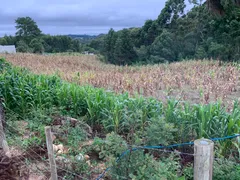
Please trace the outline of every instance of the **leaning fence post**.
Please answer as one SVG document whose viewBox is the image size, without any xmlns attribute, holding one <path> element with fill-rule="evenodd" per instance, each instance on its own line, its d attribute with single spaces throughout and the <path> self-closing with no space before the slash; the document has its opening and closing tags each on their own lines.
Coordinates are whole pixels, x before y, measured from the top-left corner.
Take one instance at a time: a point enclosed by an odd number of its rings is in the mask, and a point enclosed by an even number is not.
<svg viewBox="0 0 240 180">
<path fill-rule="evenodd" d="M 194 180 L 212 180 L 213 168 L 214 149 L 214 145 L 213 141 L 206 139 L 199 139 L 195 141 L 194 142 Z"/>
<path fill-rule="evenodd" d="M 0 101 L 0 149 L 4 149 L 3 150 L 6 156 L 10 157 L 11 156 L 10 153 L 9 148 L 7 143 L 5 134 L 4 132 L 3 123 L 5 120 L 4 112 L 3 107 L 1 103 L 1 99 Z"/>
<path fill-rule="evenodd" d="M 47 126 L 48 127 L 45 127 L 46 143 L 47 144 L 48 156 L 50 164 L 51 176 L 51 180 L 56 180 L 58 179 L 57 176 L 56 162 L 55 161 L 53 147 L 53 142 L 52 138 L 51 127 Z"/>
</svg>

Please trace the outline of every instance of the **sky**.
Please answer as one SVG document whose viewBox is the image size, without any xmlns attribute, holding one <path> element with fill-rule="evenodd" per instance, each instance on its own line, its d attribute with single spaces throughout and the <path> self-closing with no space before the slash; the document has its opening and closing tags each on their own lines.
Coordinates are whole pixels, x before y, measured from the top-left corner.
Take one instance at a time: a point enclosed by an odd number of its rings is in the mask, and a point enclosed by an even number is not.
<svg viewBox="0 0 240 180">
<path fill-rule="evenodd" d="M 15 28 L 15 18 L 28 16 L 34 19 L 43 33 L 55 35 L 60 34 L 85 34 L 94 35 L 107 32 L 111 27 L 117 30 L 129 27 L 141 27 L 147 19 L 156 19 L 164 6 L 166 0 L 21 0 L 23 1 L 15 0 L 6 0 L 0 7 L 0 36 L 6 35 L 14 35 L 16 31 Z"/>
</svg>

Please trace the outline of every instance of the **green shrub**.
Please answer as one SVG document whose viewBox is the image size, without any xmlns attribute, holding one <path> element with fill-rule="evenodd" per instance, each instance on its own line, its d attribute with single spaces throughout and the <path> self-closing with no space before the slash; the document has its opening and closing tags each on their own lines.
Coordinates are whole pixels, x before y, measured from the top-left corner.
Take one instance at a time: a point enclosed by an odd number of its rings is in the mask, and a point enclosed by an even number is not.
<svg viewBox="0 0 240 180">
<path fill-rule="evenodd" d="M 180 168 L 180 166 L 177 159 L 173 156 L 171 156 L 168 158 L 157 160 L 155 160 L 153 156 L 149 154 L 146 154 L 142 151 L 134 151 L 136 152 L 131 152 L 121 159 L 116 165 L 116 162 L 111 170 L 110 169 L 109 176 L 113 179 L 126 179 L 141 180 L 145 179 L 145 180 L 149 179 L 151 180 L 178 179 L 178 172 Z"/>
<path fill-rule="evenodd" d="M 126 141 L 120 136 L 115 133 L 112 133 L 107 135 L 106 139 L 104 141 L 99 138 L 95 138 L 93 146 L 94 146 L 95 151 L 99 152 L 99 158 L 104 159 L 107 163 L 107 165 L 112 168 L 107 175 L 113 179 L 142 179 L 151 179 L 155 180 L 160 179 L 178 179 L 178 173 L 180 166 L 176 157 L 172 156 L 166 159 L 154 160 L 153 156 L 149 153 L 150 154 L 145 154 L 143 150 L 132 151 L 128 151 L 128 147 Z M 119 159 L 117 158 L 122 157 Z"/>
<path fill-rule="evenodd" d="M 175 132 L 178 130 L 174 129 L 174 124 L 167 123 L 162 119 L 164 118 L 156 118 L 151 121 L 149 125 L 146 129 L 146 144 L 149 145 L 169 145 L 169 143 L 173 143 L 174 135 L 173 137 L 173 132 Z"/>
<path fill-rule="evenodd" d="M 228 179 L 235 180 L 239 180 L 240 178 L 240 164 L 237 164 L 236 162 L 228 160 L 219 159 L 214 161 L 213 172 L 213 179 L 216 180 L 224 180 Z M 194 174 L 193 169 L 193 165 L 190 166 L 186 167 L 185 167 L 183 171 L 183 173 L 185 177 L 186 180 L 193 180 L 193 176 Z"/>
<path fill-rule="evenodd" d="M 214 162 L 213 179 L 216 180 L 224 180 L 228 179 L 235 180 L 239 180 L 240 178 L 240 164 L 235 163 L 228 160 L 217 160 Z"/>
<path fill-rule="evenodd" d="M 113 159 L 115 159 L 119 157 L 122 153 L 128 149 L 128 147 L 126 141 L 120 136 L 113 132 L 109 134 L 108 133 L 105 140 L 103 140 L 99 138 L 95 138 L 94 141 L 94 145 L 93 143 L 94 149 L 95 151 L 99 152 L 99 158 L 102 159 L 108 160 L 112 158 Z"/>
</svg>

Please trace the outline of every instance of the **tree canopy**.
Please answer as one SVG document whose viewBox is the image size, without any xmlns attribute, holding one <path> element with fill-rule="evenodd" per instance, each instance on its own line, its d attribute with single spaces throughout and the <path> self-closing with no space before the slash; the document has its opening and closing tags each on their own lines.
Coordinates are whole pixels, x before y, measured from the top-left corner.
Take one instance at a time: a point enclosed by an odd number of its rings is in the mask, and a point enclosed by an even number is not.
<svg viewBox="0 0 240 180">
<path fill-rule="evenodd" d="M 31 39 L 38 37 L 41 35 L 41 31 L 34 20 L 29 17 L 20 17 L 15 20 L 16 26 L 15 26 L 17 31 L 16 33 L 16 37 L 20 39 L 21 38 L 26 41 L 31 41 Z"/>
<path fill-rule="evenodd" d="M 184 0 L 167 0 L 164 7 L 156 20 L 147 20 L 141 28 L 133 28 L 121 30 L 116 32 L 112 29 L 109 32 L 104 38 L 94 40 L 98 46 L 91 46 L 101 52 L 110 63 L 119 64 L 131 64 L 138 62 L 145 64 L 150 63 L 172 62 L 184 59 L 202 58 L 212 58 L 227 61 L 238 61 L 240 57 L 240 0 L 227 0 L 223 1 L 219 0 L 209 0 L 205 1 L 199 0 L 188 0 L 195 6 L 191 9 L 187 13 L 185 9 L 186 5 Z M 123 31 L 125 35 L 123 36 Z"/>
<path fill-rule="evenodd" d="M 15 36 L 5 36 L 2 38 L 0 38 L 0 45 L 16 45 L 17 49 L 18 52 L 22 52 L 41 53 L 45 52 L 49 53 L 64 52 L 79 52 L 84 50 L 81 46 L 80 41 L 76 39 L 74 39 L 68 36 L 60 36 L 62 35 L 55 36 L 47 35 L 43 34 L 37 24 L 32 18 L 28 17 L 20 17 L 15 20 L 16 26 L 16 31 Z"/>
</svg>

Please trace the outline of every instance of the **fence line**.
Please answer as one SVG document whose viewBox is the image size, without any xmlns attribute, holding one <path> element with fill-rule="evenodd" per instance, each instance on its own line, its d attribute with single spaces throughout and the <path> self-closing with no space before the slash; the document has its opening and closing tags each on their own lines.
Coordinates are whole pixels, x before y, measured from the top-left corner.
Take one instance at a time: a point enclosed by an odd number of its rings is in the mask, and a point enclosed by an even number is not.
<svg viewBox="0 0 240 180">
<path fill-rule="evenodd" d="M 22 156 L 23 157 L 27 155 L 28 157 L 29 155 L 29 158 L 34 160 L 37 159 L 32 156 L 34 155 L 29 153 L 32 152 L 30 153 L 33 153 L 39 157 L 41 157 L 39 158 L 43 161 L 42 162 L 46 163 L 46 160 L 43 160 L 43 157 L 41 156 L 36 152 L 32 149 L 30 148 L 29 148 L 26 150 L 21 151 L 21 154 L 20 155 L 12 156 L 13 157 L 18 159 L 20 163 L 22 161 L 19 156 Z M 40 171 L 42 176 L 44 176 L 47 180 L 47 175 L 46 177 L 44 173 L 42 173 L 42 171 L 48 172 L 49 170 L 45 168 L 44 168 L 40 170 L 38 166 L 36 165 L 37 170 Z M 14 133 L 10 134 L 12 133 L 8 132 L 9 134 L 14 135 L 15 135 Z M 28 153 L 28 150 L 31 151 L 29 152 Z M 8 125 L 7 122 L 6 125 Z M 15 130 L 17 129 L 15 128 L 14 128 Z M 11 128 L 13 128 L 12 126 Z M 22 135 L 24 135 L 23 133 Z M 20 145 L 19 147 L 21 147 Z M 28 164 L 27 166 L 29 166 Z"/>
<path fill-rule="evenodd" d="M 26 154 L 27 155 L 32 159 L 34 159 L 32 154 L 31 155 L 28 151 L 32 152 L 34 154 L 42 160 L 40 161 L 49 165 L 49 163 L 48 159 L 45 159 L 40 155 L 36 152 L 35 151 L 35 150 L 31 148 L 27 148 L 29 149 L 23 151 L 22 150 L 21 156 L 23 156 L 22 154 Z M 68 173 L 84 180 L 88 180 L 88 178 L 86 178 L 69 170 L 62 168 L 56 165 L 56 167 L 57 169 Z M 24 136 L 24 134 L 19 132 L 19 129 L 16 128 L 12 126 L 7 123 L 5 124 L 8 126 L 19 133 L 20 135 Z M 38 150 L 39 149 L 46 152 L 48 151 L 40 146 L 38 146 Z M 47 172 L 50 172 L 49 169 L 45 168 L 41 169 L 45 171 Z M 7 132 L 7 133 L 12 135 L 16 135 L 14 133 L 10 133 L 10 131 Z M 48 178 L 44 174 L 40 174 L 43 175 L 47 180 Z M 16 158 L 18 158 L 21 162 L 21 159 L 16 156 Z M 55 156 L 55 154 L 52 154 L 52 156 Z M 60 177 L 59 174 L 58 177 Z"/>
<path fill-rule="evenodd" d="M 117 163 L 126 155 L 130 152 L 132 152 L 143 149 L 147 149 L 150 150 L 148 149 L 156 150 L 163 149 L 167 148 L 166 149 L 178 147 L 189 145 L 194 145 L 194 142 L 188 142 L 186 143 L 176 144 L 165 146 L 141 146 L 135 147 L 131 149 L 129 149 L 125 151 L 116 159 L 116 163 Z M 240 137 L 240 134 L 237 134 L 229 136 L 214 138 L 210 138 L 210 140 L 215 141 L 220 141 L 224 140 L 231 139 L 235 138 Z M 104 176 L 112 167 L 108 167 L 102 174 L 100 174 L 96 180 L 99 180 L 103 178 Z M 195 156 L 193 155 L 195 154 L 190 154 L 186 153 L 189 155 Z"/>
<path fill-rule="evenodd" d="M 165 150 L 168 149 L 169 149 L 177 147 L 192 145 L 195 144 L 192 142 L 186 142 L 188 143 L 176 144 L 165 146 L 140 146 L 128 145 L 129 149 L 125 151 L 118 157 L 116 161 L 117 163 L 126 155 L 130 152 L 133 152 L 139 150 L 154 150 L 159 151 L 165 153 L 174 153 L 179 155 L 183 154 L 182 155 L 196 156 L 196 154 L 186 153 L 181 152 L 177 151 Z M 236 138 L 240 136 L 240 134 L 234 134 L 236 135 L 222 137 L 218 138 L 211 138 L 212 141 L 222 141 L 224 140 Z M 73 175 L 82 179 L 88 179 L 80 175 L 66 169 L 61 168 L 57 166 L 57 169 L 60 170 L 67 172 Z M 100 174 L 96 180 L 99 180 L 104 177 L 104 175 L 113 167 L 109 167 L 101 174 Z M 38 156 L 45 163 L 47 163 L 47 160 L 43 160 L 43 157 L 33 150 L 34 149 L 29 148 L 28 150 L 29 150 Z M 6 122 L 6 125 L 13 129 L 23 136 L 24 136 L 24 134 L 19 132 L 19 129 L 16 128 Z M 26 153 L 26 154 L 30 155 L 30 158 L 32 156 L 26 149 L 22 154 Z M 38 148 L 39 148 L 44 151 L 46 151 L 47 150 L 39 146 Z M 217 160 L 221 160 L 223 159 L 215 158 L 213 159 Z M 46 169 L 44 169 L 42 169 L 47 171 L 45 172 L 50 172 Z M 238 163 L 232 162 L 233 163 L 239 165 Z M 59 178 L 63 178 L 65 177 L 60 177 L 59 175 Z M 42 175 L 47 178 L 44 174 Z M 7 132 L 10 133 L 10 132 L 11 131 Z M 15 134 L 13 133 L 12 133 L 13 135 Z"/>
<path fill-rule="evenodd" d="M 42 161 L 43 162 L 49 165 L 49 163 L 48 159 L 45 159 L 31 148 L 27 148 L 29 149 L 23 151 L 22 154 L 24 154 L 24 153 L 28 155 L 30 156 L 28 157 L 32 157 L 32 153 L 31 155 L 27 150 L 31 151 L 34 154 L 39 157 Z M 57 165 L 56 166 L 57 169 L 68 173 L 84 180 L 88 180 L 88 178 L 82 176 L 74 172 L 67 169 L 62 168 Z M 7 123 L 6 124 L 7 126 L 11 128 L 15 131 L 17 131 L 20 135 L 24 136 L 24 134 L 19 132 L 19 129 L 18 129 L 11 125 Z M 39 149 L 46 152 L 47 150 L 40 146 L 38 146 L 38 150 Z M 49 169 L 46 168 L 42 170 L 45 170 L 43 171 L 49 172 Z M 90 171 L 91 172 L 98 169 L 92 169 L 94 170 Z M 11 134 L 9 130 L 7 133 L 10 134 Z M 50 154 L 53 156 L 55 156 L 55 154 Z M 15 135 L 13 132 L 12 135 Z M 97 170 L 101 171 L 100 169 Z M 43 175 L 47 178 L 44 174 Z M 58 177 L 60 177 L 59 174 Z"/>
</svg>

